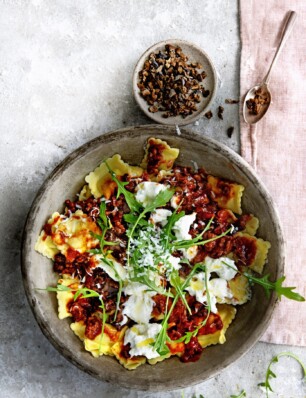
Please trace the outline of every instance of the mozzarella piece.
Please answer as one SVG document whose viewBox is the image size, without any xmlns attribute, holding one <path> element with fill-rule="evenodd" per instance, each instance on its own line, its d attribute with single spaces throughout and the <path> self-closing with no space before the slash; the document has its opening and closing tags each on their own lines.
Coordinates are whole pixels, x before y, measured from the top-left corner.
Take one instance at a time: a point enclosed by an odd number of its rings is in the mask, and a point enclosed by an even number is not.
<svg viewBox="0 0 306 398">
<path fill-rule="evenodd" d="M 160 331 L 162 327 L 160 324 L 154 323 L 149 324 L 137 324 L 132 327 L 125 332 L 124 345 L 130 344 L 130 350 L 129 352 L 131 356 L 144 356 L 149 359 L 156 358 L 160 356 L 151 344 L 154 343 L 156 337 Z"/>
<path fill-rule="evenodd" d="M 223 303 L 227 302 L 226 299 L 230 299 L 234 296 L 233 295 L 228 285 L 226 280 L 221 278 L 214 278 L 209 281 L 209 292 L 210 292 L 215 296 L 218 303 Z"/>
<path fill-rule="evenodd" d="M 192 237 L 189 233 L 190 228 L 193 222 L 194 222 L 196 218 L 196 214 L 195 212 L 189 215 L 186 215 L 182 217 L 177 221 L 175 223 L 172 229 L 178 241 L 183 240 L 191 240 Z"/>
<path fill-rule="evenodd" d="M 126 280 L 127 276 L 127 274 L 126 270 L 121 263 L 117 262 L 114 258 L 107 258 L 107 262 L 105 262 L 105 260 L 99 255 L 95 255 L 95 259 L 97 260 L 97 264 L 96 268 L 98 267 L 104 270 L 113 280 L 118 282 L 120 280 Z M 108 262 L 112 264 L 111 266 L 107 263 Z"/>
<path fill-rule="evenodd" d="M 188 287 L 186 289 L 189 293 L 190 295 L 195 296 L 197 301 L 202 303 L 206 302 L 207 298 L 206 293 L 205 272 L 201 272 L 197 274 L 196 274 L 191 280 Z"/>
<path fill-rule="evenodd" d="M 169 216 L 170 217 L 172 213 L 170 210 L 164 209 L 156 209 L 155 211 L 151 213 L 150 220 L 153 224 L 161 223 L 161 226 L 165 226 L 167 224 L 167 220 Z"/>
<path fill-rule="evenodd" d="M 198 248 L 198 246 L 194 245 L 196 246 L 192 246 L 187 249 L 180 249 L 184 257 L 190 261 L 194 259 L 197 254 Z"/>
<path fill-rule="evenodd" d="M 167 259 L 168 263 L 170 263 L 170 264 L 172 268 L 173 269 L 178 270 L 182 267 L 181 266 L 179 263 L 181 259 L 178 257 L 177 257 L 170 255 Z"/>
<path fill-rule="evenodd" d="M 150 291 L 145 291 L 148 289 L 147 286 L 137 282 L 129 282 L 127 286 L 123 288 L 123 292 L 127 295 L 131 295 L 128 299 L 124 304 L 124 308 L 122 313 L 137 323 L 148 323 L 150 319 L 154 304 L 152 297 L 157 293 Z"/>
<path fill-rule="evenodd" d="M 205 262 L 206 267 L 207 265 L 207 269 L 209 273 L 215 272 L 219 277 L 224 279 L 228 281 L 234 278 L 238 270 L 236 266 L 234 261 L 226 257 L 221 257 L 217 259 L 213 259 L 209 257 L 206 257 Z"/>
<path fill-rule="evenodd" d="M 180 199 L 178 196 L 175 195 L 171 198 L 170 203 L 171 207 L 175 209 L 177 209 L 178 205 L 179 205 Z"/>
<path fill-rule="evenodd" d="M 168 188 L 164 185 L 159 183 L 147 181 L 143 181 L 145 182 L 141 182 L 136 188 L 136 192 L 135 199 L 145 207 L 151 204 L 159 193 L 167 189 Z"/>
<path fill-rule="evenodd" d="M 208 281 L 208 286 L 209 296 L 210 300 L 211 312 L 217 313 L 216 303 L 225 303 L 229 299 L 233 298 L 233 294 L 227 284 L 227 280 L 220 278 L 215 278 Z M 205 272 L 200 272 L 193 277 L 190 282 L 189 285 L 186 289 L 190 295 L 194 296 L 198 302 L 207 305 L 208 301 L 206 285 L 205 280 Z"/>
</svg>

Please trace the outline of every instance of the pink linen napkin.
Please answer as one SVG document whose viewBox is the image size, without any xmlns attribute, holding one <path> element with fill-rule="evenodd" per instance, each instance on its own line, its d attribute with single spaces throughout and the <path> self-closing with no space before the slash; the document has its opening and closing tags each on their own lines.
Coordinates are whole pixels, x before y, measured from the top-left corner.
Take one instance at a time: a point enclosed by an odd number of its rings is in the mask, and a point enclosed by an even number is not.
<svg viewBox="0 0 306 398">
<path fill-rule="evenodd" d="M 295 0 L 240 0 L 241 38 L 242 45 L 240 86 L 242 99 L 250 87 L 262 81 L 272 60 L 281 35 L 284 24 L 290 10 L 297 11 L 297 21 L 274 69 L 270 83 L 273 102 L 266 116 L 256 125 L 256 129 L 246 124 L 241 115 L 241 155 L 254 167 L 273 197 L 279 212 L 286 243 L 285 286 L 297 286 L 297 291 L 305 297 L 306 291 L 306 180 L 305 172 L 306 166 L 306 2 Z M 283 298 L 277 307 L 272 321 L 261 341 L 306 346 L 306 303 L 300 303 Z"/>
</svg>

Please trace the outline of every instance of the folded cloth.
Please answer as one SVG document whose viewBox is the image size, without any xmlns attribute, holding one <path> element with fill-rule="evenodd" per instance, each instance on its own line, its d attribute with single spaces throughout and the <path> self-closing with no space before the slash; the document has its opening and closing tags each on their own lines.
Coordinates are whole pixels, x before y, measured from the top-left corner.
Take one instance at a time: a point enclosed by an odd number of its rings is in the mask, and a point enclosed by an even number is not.
<svg viewBox="0 0 306 398">
<path fill-rule="evenodd" d="M 297 291 L 305 297 L 306 293 L 306 194 L 306 62 L 306 2 L 295 0 L 240 0 L 241 40 L 242 44 L 241 63 L 241 99 L 245 95 L 249 88 L 262 81 L 272 60 L 281 35 L 284 24 L 290 10 L 297 11 L 297 19 L 290 36 L 273 70 L 270 85 L 273 101 L 267 114 L 255 127 L 247 125 L 241 116 L 241 154 L 254 167 L 273 197 L 280 216 L 286 243 L 285 286 L 297 286 Z M 297 302 L 283 298 L 277 307 L 271 323 L 261 341 L 306 346 L 306 302 Z"/>
</svg>

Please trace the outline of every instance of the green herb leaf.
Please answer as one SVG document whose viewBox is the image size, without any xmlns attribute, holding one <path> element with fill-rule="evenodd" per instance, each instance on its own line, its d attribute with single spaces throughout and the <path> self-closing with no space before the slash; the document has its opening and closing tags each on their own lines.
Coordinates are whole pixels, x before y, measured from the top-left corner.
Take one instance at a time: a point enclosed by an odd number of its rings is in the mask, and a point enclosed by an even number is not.
<svg viewBox="0 0 306 398">
<path fill-rule="evenodd" d="M 143 274 L 143 269 L 138 269 L 134 267 L 134 274 L 130 276 L 130 280 L 133 282 L 138 282 L 147 286 L 148 287 L 148 291 L 155 291 L 155 292 L 169 297 L 173 297 L 172 293 L 168 292 L 161 286 L 157 286 L 154 281 L 152 281 L 149 277 L 149 275 Z"/>
<path fill-rule="evenodd" d="M 276 375 L 271 369 L 272 364 L 278 362 L 279 358 L 283 357 L 284 356 L 292 357 L 294 359 L 299 363 L 302 368 L 303 372 L 303 378 L 306 378 L 306 368 L 302 361 L 294 354 L 290 352 L 282 352 L 280 353 L 274 357 L 273 357 L 268 366 L 266 373 L 265 381 L 258 384 L 258 386 L 263 387 L 266 389 L 266 397 L 268 398 L 269 394 L 269 391 L 273 392 L 273 390 L 270 384 L 270 379 L 272 378 L 276 378 L 277 376 Z"/>
<path fill-rule="evenodd" d="M 206 240 L 200 241 L 199 240 L 202 236 L 205 231 L 205 230 L 201 232 L 201 234 L 194 238 L 190 240 L 174 241 L 173 244 L 174 248 L 179 249 L 187 249 L 195 245 L 204 245 L 208 243 L 216 240 L 221 238 L 225 236 L 229 233 L 231 232 L 232 228 L 229 228 L 228 230 L 221 234 L 217 236 Z"/>
<path fill-rule="evenodd" d="M 178 294 L 174 299 L 172 303 L 171 307 L 169 311 L 167 311 L 168 306 L 169 296 L 167 297 L 166 304 L 166 312 L 161 324 L 162 328 L 160 332 L 158 334 L 156 338 L 154 343 L 152 343 L 153 348 L 158 352 L 158 354 L 162 356 L 167 354 L 170 352 L 169 348 L 166 343 L 169 339 L 170 340 L 167 334 L 168 325 L 168 321 L 176 303 L 178 299 Z"/>
<path fill-rule="evenodd" d="M 183 302 L 190 315 L 192 314 L 192 312 L 186 300 L 185 294 L 183 290 L 184 284 L 184 282 L 182 282 L 178 272 L 177 270 L 173 270 L 170 276 L 170 282 L 171 284 L 175 289 L 177 293 Z"/>
<path fill-rule="evenodd" d="M 138 220 L 138 216 L 131 213 L 128 213 L 123 216 L 124 219 L 127 223 L 132 224 L 134 225 L 137 221 Z M 141 226 L 146 227 L 150 224 L 145 219 L 141 219 L 138 221 L 138 225 Z"/>
<path fill-rule="evenodd" d="M 178 213 L 176 208 L 175 210 L 168 218 L 167 224 L 165 225 L 164 230 L 165 236 L 165 240 L 164 244 L 166 249 L 168 249 L 170 240 L 172 240 L 176 238 L 172 232 L 172 229 L 174 225 L 178 220 L 184 216 L 185 216 L 185 211 L 182 211 Z"/>
<path fill-rule="evenodd" d="M 109 220 L 106 214 L 106 204 L 104 200 L 102 200 L 100 204 L 100 211 L 99 216 L 104 227 L 107 228 L 109 227 Z"/>
<path fill-rule="evenodd" d="M 261 285 L 264 289 L 267 296 L 270 297 L 271 291 L 275 291 L 280 299 L 283 296 L 289 299 L 301 302 L 305 301 L 305 298 L 298 293 L 293 291 L 294 287 L 283 287 L 283 283 L 285 280 L 285 275 L 273 282 L 269 280 L 271 274 L 267 274 L 262 277 L 256 277 L 251 274 L 247 272 L 241 272 L 231 266 L 225 262 L 222 263 L 234 270 L 238 273 L 244 275 L 248 279 L 250 283 L 255 283 Z"/>
<path fill-rule="evenodd" d="M 71 288 L 67 286 L 60 284 L 58 284 L 57 287 L 48 287 L 44 289 L 38 288 L 35 289 L 38 290 L 52 292 L 58 292 L 67 291 L 71 291 Z"/>
<path fill-rule="evenodd" d="M 144 208 L 144 210 L 146 213 L 154 211 L 156 209 L 164 206 L 169 202 L 173 195 L 175 191 L 172 189 L 167 188 L 167 189 L 160 191 L 156 196 L 153 201 Z"/>
<path fill-rule="evenodd" d="M 246 397 L 246 393 L 244 389 L 239 395 L 230 395 L 230 398 L 241 398 Z"/>
<path fill-rule="evenodd" d="M 298 293 L 293 291 L 294 287 L 283 287 L 283 283 L 285 280 L 285 276 L 283 276 L 275 281 L 276 282 L 272 282 L 268 279 L 270 278 L 270 274 L 265 275 L 260 278 L 254 276 L 246 272 L 242 273 L 244 274 L 250 282 L 255 283 L 261 285 L 264 289 L 268 297 L 269 297 L 271 291 L 275 291 L 279 298 L 281 299 L 282 295 L 289 299 L 302 302 L 306 299 Z"/>
<path fill-rule="evenodd" d="M 126 189 L 125 186 L 129 183 L 127 182 L 123 182 L 118 179 L 113 171 L 109 166 L 107 162 L 105 160 L 105 163 L 114 182 L 115 181 L 117 185 L 117 199 L 122 193 L 125 198 L 127 204 L 131 212 L 135 212 L 138 213 L 140 212 L 142 207 L 139 203 L 135 198 L 135 195 Z"/>
</svg>

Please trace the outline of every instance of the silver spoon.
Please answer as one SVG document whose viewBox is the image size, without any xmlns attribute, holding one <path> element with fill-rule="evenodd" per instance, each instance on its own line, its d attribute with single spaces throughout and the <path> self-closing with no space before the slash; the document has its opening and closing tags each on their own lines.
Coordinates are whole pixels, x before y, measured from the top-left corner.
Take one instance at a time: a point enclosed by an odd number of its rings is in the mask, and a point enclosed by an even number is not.
<svg viewBox="0 0 306 398">
<path fill-rule="evenodd" d="M 258 84 L 249 90 L 246 95 L 244 100 L 243 109 L 243 116 L 246 123 L 250 124 L 254 124 L 258 122 L 266 113 L 272 101 L 272 97 L 268 87 L 272 70 L 275 65 L 278 58 L 283 48 L 285 43 L 289 36 L 296 20 L 297 15 L 295 11 L 291 11 L 286 22 L 282 35 L 281 39 L 273 59 L 270 67 L 262 83 Z M 253 107 L 250 110 L 249 107 Z"/>
</svg>

